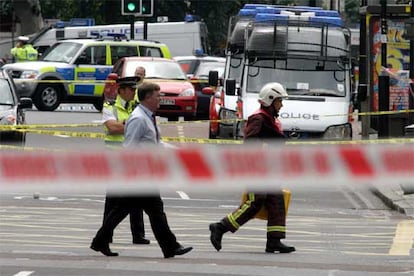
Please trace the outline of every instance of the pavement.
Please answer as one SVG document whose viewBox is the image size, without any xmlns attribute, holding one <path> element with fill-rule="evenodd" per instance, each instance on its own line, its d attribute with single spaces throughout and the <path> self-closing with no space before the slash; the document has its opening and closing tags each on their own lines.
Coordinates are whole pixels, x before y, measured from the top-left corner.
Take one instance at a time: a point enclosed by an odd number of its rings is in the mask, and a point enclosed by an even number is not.
<svg viewBox="0 0 414 276">
<path fill-rule="evenodd" d="M 395 210 L 408 216 L 414 217 L 414 180 L 413 183 L 405 184 L 395 185 L 388 187 L 377 187 L 373 189 L 374 194 L 381 198 L 386 205 Z"/>
</svg>

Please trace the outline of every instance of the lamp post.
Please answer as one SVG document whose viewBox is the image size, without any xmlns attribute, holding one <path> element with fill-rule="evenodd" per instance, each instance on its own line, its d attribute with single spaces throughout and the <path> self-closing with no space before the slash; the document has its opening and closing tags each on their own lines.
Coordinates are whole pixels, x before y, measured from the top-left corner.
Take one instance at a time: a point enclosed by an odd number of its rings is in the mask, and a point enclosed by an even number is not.
<svg viewBox="0 0 414 276">
<path fill-rule="evenodd" d="M 387 0 L 381 0 L 381 36 L 381 66 L 387 69 L 387 32 L 388 34 L 387 25 Z M 379 76 L 378 103 L 379 111 L 389 111 L 389 76 L 382 69 Z M 389 124 L 388 115 L 380 115 L 378 121 L 378 137 L 389 137 Z"/>
</svg>

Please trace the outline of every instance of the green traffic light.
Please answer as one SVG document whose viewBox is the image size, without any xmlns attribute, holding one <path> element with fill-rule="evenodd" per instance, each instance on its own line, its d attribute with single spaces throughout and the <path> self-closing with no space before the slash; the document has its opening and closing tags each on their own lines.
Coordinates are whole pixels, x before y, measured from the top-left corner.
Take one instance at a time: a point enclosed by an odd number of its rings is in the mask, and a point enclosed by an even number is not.
<svg viewBox="0 0 414 276">
<path fill-rule="evenodd" d="M 145 6 L 142 6 L 142 13 L 145 13 L 147 9 L 146 8 Z"/>
<path fill-rule="evenodd" d="M 129 4 L 128 2 L 127 9 L 132 12 L 135 11 L 136 7 L 136 5 L 134 3 L 130 2 Z"/>
</svg>

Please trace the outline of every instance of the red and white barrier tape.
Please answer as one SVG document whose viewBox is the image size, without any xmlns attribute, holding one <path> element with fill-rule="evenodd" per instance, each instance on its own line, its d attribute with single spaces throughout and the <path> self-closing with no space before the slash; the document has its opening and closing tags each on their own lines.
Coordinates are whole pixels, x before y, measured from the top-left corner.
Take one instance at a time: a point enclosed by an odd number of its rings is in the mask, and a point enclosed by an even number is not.
<svg viewBox="0 0 414 276">
<path fill-rule="evenodd" d="M 129 189 L 141 191 L 156 188 L 215 190 L 255 188 L 269 189 L 277 186 L 305 188 L 322 187 L 333 184 L 362 185 L 369 183 L 414 183 L 414 144 L 391 144 L 389 145 L 335 145 L 313 146 L 287 146 L 277 145 L 264 148 L 252 145 L 221 147 L 202 146 L 179 149 L 145 148 L 134 151 L 82 152 L 2 152 L 0 156 L 0 190 L 6 191 L 65 190 L 73 191 L 110 189 L 117 190 Z"/>
</svg>

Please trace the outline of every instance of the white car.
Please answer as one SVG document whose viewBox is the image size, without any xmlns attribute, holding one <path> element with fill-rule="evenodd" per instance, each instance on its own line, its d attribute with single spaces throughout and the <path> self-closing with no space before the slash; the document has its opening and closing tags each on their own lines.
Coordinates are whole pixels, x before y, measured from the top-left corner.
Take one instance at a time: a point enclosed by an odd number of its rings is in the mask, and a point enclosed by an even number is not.
<svg viewBox="0 0 414 276">
<path fill-rule="evenodd" d="M 4 128 L 4 126 L 13 126 L 20 125 L 25 123 L 25 116 L 24 109 L 32 109 L 32 100 L 29 98 L 23 98 L 19 99 L 15 92 L 15 86 L 12 79 L 9 75 L 4 69 L 0 68 L 0 145 L 15 145 L 24 146 L 25 142 L 25 132 L 16 131 L 8 128 Z"/>
</svg>

